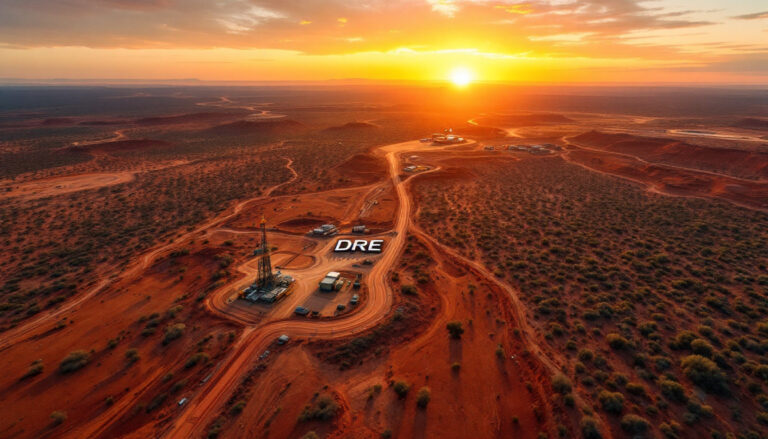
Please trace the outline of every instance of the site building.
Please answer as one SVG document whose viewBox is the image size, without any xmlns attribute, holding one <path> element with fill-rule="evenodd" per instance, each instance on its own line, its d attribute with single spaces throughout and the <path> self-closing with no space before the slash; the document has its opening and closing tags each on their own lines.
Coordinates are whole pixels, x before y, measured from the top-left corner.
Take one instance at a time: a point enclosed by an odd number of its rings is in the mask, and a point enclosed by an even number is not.
<svg viewBox="0 0 768 439">
<path fill-rule="evenodd" d="M 327 292 L 336 290 L 340 289 L 343 284 L 343 280 L 340 273 L 336 272 L 329 272 L 319 283 L 320 290 Z"/>
<path fill-rule="evenodd" d="M 325 236 L 331 236 L 337 234 L 338 230 L 336 226 L 332 224 L 325 224 L 321 226 L 312 230 L 312 234 L 316 235 Z"/>
</svg>

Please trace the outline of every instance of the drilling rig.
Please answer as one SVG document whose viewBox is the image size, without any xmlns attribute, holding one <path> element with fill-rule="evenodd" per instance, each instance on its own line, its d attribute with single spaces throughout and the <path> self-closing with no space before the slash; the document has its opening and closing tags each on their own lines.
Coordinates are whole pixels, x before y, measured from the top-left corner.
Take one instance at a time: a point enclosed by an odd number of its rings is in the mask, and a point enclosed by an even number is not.
<svg viewBox="0 0 768 439">
<path fill-rule="evenodd" d="M 263 216 L 260 225 L 262 234 L 261 255 L 258 264 L 258 277 L 256 283 L 260 289 L 268 289 L 274 285 L 274 275 L 273 275 L 266 233 L 266 220 Z"/>
</svg>

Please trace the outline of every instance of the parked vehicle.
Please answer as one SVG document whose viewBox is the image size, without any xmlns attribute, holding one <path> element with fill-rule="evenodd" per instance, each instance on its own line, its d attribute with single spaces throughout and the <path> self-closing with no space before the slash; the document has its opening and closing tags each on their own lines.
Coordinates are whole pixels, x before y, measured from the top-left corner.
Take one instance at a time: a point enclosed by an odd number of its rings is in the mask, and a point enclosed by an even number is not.
<svg viewBox="0 0 768 439">
<path fill-rule="evenodd" d="M 305 316 L 309 314 L 310 312 L 311 311 L 303 307 L 300 306 L 296 308 L 294 312 L 298 315 Z"/>
</svg>

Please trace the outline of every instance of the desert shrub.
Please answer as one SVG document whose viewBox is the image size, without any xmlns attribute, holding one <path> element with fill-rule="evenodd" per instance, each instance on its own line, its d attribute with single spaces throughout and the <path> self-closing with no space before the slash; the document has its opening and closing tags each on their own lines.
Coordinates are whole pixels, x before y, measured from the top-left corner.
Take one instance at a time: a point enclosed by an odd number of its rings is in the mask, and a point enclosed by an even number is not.
<svg viewBox="0 0 768 439">
<path fill-rule="evenodd" d="M 670 439 L 674 439 L 678 438 L 679 434 L 680 427 L 678 423 L 673 422 L 670 424 L 664 422 L 659 425 L 660 431 L 665 437 Z"/>
<path fill-rule="evenodd" d="M 590 416 L 583 416 L 580 421 L 580 427 L 583 439 L 601 439 L 602 437 L 596 420 Z"/>
<path fill-rule="evenodd" d="M 240 414 L 244 409 L 246 405 L 246 401 L 241 400 L 237 402 L 231 407 L 230 412 L 231 414 L 236 415 Z"/>
<path fill-rule="evenodd" d="M 321 439 L 315 431 L 310 431 L 303 435 L 301 439 Z"/>
<path fill-rule="evenodd" d="M 627 349 L 630 345 L 629 341 L 625 338 L 618 334 L 613 333 L 606 335 L 606 339 L 610 347 L 615 350 Z"/>
<path fill-rule="evenodd" d="M 165 334 L 162 342 L 164 346 L 168 344 L 172 341 L 182 336 L 185 328 L 185 325 L 182 323 L 177 323 L 175 324 L 166 326 L 164 332 Z"/>
<path fill-rule="evenodd" d="M 408 392 L 410 387 L 406 382 L 402 381 L 398 381 L 393 384 L 393 389 L 398 396 L 398 397 L 402 399 L 406 396 Z"/>
<path fill-rule="evenodd" d="M 644 396 L 646 395 L 646 391 L 645 387 L 641 384 L 639 383 L 631 382 L 626 385 L 626 390 L 631 394 L 640 396 Z"/>
<path fill-rule="evenodd" d="M 42 372 L 44 367 L 43 364 L 42 359 L 37 359 L 31 363 L 29 367 L 25 373 L 21 378 L 24 379 L 32 377 L 38 375 Z"/>
<path fill-rule="evenodd" d="M 65 412 L 56 410 L 58 411 L 51 412 L 50 416 L 53 425 L 58 425 L 64 422 L 67 418 L 67 416 Z"/>
<path fill-rule="evenodd" d="M 202 352 L 198 352 L 189 357 L 189 358 L 185 364 L 185 368 L 191 368 L 200 363 L 204 364 L 208 362 L 209 358 L 208 354 Z"/>
<path fill-rule="evenodd" d="M 418 407 L 422 408 L 426 408 L 426 407 L 430 401 L 431 397 L 431 393 L 429 387 L 422 387 L 418 392 L 416 401 Z"/>
<path fill-rule="evenodd" d="M 586 362 L 590 361 L 594 358 L 594 354 L 592 350 L 585 348 L 583 348 L 579 350 L 578 355 L 578 359 L 581 361 Z"/>
<path fill-rule="evenodd" d="M 146 412 L 149 413 L 153 411 L 157 408 L 164 402 L 167 397 L 167 393 L 161 393 L 154 397 L 146 407 Z"/>
<path fill-rule="evenodd" d="M 753 374 L 757 377 L 762 379 L 767 382 L 768 382 L 768 364 L 760 364 L 753 370 Z"/>
<path fill-rule="evenodd" d="M 452 321 L 447 323 L 446 328 L 450 334 L 451 337 L 455 339 L 459 339 L 464 332 L 461 321 Z"/>
<path fill-rule="evenodd" d="M 670 343 L 670 347 L 678 350 L 689 349 L 692 341 L 698 338 L 697 334 L 687 330 L 685 330 L 678 333 L 675 337 Z"/>
<path fill-rule="evenodd" d="M 671 360 L 667 357 L 659 355 L 651 357 L 652 361 L 653 360 L 655 368 L 659 371 L 663 371 L 669 369 L 672 364 Z"/>
<path fill-rule="evenodd" d="M 701 339 L 694 339 L 690 344 L 691 349 L 694 354 L 696 354 L 711 358 L 714 352 L 714 347 L 710 343 L 705 340 Z"/>
<path fill-rule="evenodd" d="M 662 395 L 671 400 L 679 402 L 683 402 L 688 401 L 683 386 L 677 382 L 667 379 L 663 379 L 659 381 L 659 385 Z"/>
<path fill-rule="evenodd" d="M 90 354 L 83 350 L 77 350 L 69 353 L 60 363 L 59 368 L 62 373 L 68 373 L 73 372 L 80 369 L 86 365 L 90 359 Z"/>
<path fill-rule="evenodd" d="M 183 310 L 183 306 L 181 305 L 175 305 L 167 310 L 166 312 L 166 316 L 171 319 L 175 317 L 177 314 Z"/>
<path fill-rule="evenodd" d="M 303 422 L 315 420 L 326 421 L 333 419 L 336 415 L 339 409 L 338 405 L 330 395 L 320 395 L 310 404 L 305 407 L 299 417 L 299 421 Z"/>
<path fill-rule="evenodd" d="M 458 373 L 459 372 L 461 368 L 461 364 L 459 362 L 455 362 L 451 364 L 451 370 L 456 373 Z"/>
<path fill-rule="evenodd" d="M 401 288 L 401 292 L 406 295 L 417 295 L 418 291 L 416 287 L 413 285 L 402 285 Z"/>
<path fill-rule="evenodd" d="M 173 384 L 170 391 L 173 393 L 177 393 L 181 390 L 187 385 L 188 381 L 187 379 L 181 379 Z"/>
<path fill-rule="evenodd" d="M 125 358 L 127 363 L 131 364 L 137 361 L 140 357 L 137 349 L 133 348 L 129 349 L 125 352 Z"/>
<path fill-rule="evenodd" d="M 557 393 L 564 394 L 571 392 L 572 388 L 572 384 L 569 378 L 562 374 L 556 374 L 552 379 L 552 386 L 553 390 Z"/>
<path fill-rule="evenodd" d="M 602 390 L 598 395 L 598 399 L 603 409 L 607 412 L 611 413 L 616 414 L 620 413 L 623 409 L 624 397 L 621 393 L 617 392 L 611 392 L 606 390 Z"/>
<path fill-rule="evenodd" d="M 716 364 L 712 361 L 699 355 L 691 355 L 686 357 L 682 360 L 681 365 L 686 376 L 692 381 L 704 389 L 716 392 L 724 392 L 726 385 L 726 377 Z"/>
<path fill-rule="evenodd" d="M 628 433 L 633 434 L 638 434 L 643 433 L 649 429 L 650 425 L 648 421 L 644 418 L 637 415 L 632 414 L 628 414 L 623 416 L 620 423 L 622 429 Z"/>
</svg>

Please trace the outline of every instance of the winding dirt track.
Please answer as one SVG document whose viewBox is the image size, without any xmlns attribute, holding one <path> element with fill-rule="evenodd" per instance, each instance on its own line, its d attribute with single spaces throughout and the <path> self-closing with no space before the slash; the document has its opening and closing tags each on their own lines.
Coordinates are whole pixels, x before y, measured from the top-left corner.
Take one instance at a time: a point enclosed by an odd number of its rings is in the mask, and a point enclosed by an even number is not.
<svg viewBox="0 0 768 439">
<path fill-rule="evenodd" d="M 400 179 L 398 170 L 399 152 L 417 148 L 419 141 L 411 141 L 387 146 L 380 149 L 384 154 L 389 164 L 390 177 L 400 201 L 395 221 L 395 234 L 388 244 L 388 248 L 369 273 L 369 297 L 362 309 L 346 318 L 329 321 L 318 321 L 290 319 L 272 322 L 257 329 L 252 326 L 247 327 L 238 341 L 233 353 L 219 365 L 213 376 L 191 401 L 183 413 L 170 429 L 163 434 L 167 437 L 197 437 L 229 397 L 243 375 L 253 363 L 258 354 L 264 350 L 280 335 L 285 333 L 295 337 L 321 337 L 327 339 L 346 337 L 365 331 L 375 326 L 388 312 L 392 305 L 392 294 L 386 282 L 386 274 L 395 263 L 403 247 L 405 234 L 410 215 L 411 207 L 404 184 Z M 211 308 L 218 314 L 220 310 Z"/>
<path fill-rule="evenodd" d="M 229 214 L 216 217 L 185 234 L 181 238 L 150 251 L 139 258 L 138 263 L 123 273 L 103 279 L 86 292 L 67 302 L 58 308 L 41 312 L 37 317 L 5 332 L 0 340 L 0 352 L 14 344 L 24 341 L 25 337 L 36 331 L 43 325 L 51 322 L 80 305 L 119 279 L 128 277 L 148 268 L 158 255 L 177 247 L 182 242 L 204 230 L 209 229 L 230 219 L 238 214 L 247 205 L 253 202 L 270 197 L 273 192 L 283 186 L 290 184 L 299 177 L 292 165 L 294 160 L 287 158 L 286 168 L 292 173 L 292 177 L 287 181 L 271 187 L 261 196 L 238 203 Z"/>
</svg>

